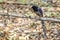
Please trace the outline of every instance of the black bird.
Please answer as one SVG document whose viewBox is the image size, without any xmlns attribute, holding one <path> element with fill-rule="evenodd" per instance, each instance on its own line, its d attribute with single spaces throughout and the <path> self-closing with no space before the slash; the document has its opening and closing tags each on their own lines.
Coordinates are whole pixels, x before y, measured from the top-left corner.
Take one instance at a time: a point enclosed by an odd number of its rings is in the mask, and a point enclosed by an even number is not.
<svg viewBox="0 0 60 40">
<path fill-rule="evenodd" d="M 40 18 L 40 16 L 43 17 L 43 13 L 42 9 L 37 6 L 33 5 L 35 6 L 30 7 L 35 11 L 33 12 L 38 12 L 36 13 Z M 43 30 L 44 34 L 44 36 L 42 37 L 47 38 L 46 33 L 46 28 L 43 20 L 41 20 Z M 40 39 L 39 38 L 39 40 L 40 40 Z"/>
<path fill-rule="evenodd" d="M 34 12 L 38 12 L 36 14 L 39 16 L 43 16 L 43 12 L 42 9 L 37 6 L 33 5 L 35 6 L 32 6 L 32 10 L 33 8 Z"/>
</svg>

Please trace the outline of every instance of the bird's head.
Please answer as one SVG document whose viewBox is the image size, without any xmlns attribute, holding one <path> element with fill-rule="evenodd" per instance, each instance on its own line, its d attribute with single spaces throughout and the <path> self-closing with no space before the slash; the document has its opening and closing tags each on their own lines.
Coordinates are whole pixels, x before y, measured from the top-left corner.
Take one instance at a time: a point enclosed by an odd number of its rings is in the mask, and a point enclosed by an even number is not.
<svg viewBox="0 0 60 40">
<path fill-rule="evenodd" d="M 38 11 L 38 6 L 33 5 L 31 8 L 36 12 Z"/>
</svg>

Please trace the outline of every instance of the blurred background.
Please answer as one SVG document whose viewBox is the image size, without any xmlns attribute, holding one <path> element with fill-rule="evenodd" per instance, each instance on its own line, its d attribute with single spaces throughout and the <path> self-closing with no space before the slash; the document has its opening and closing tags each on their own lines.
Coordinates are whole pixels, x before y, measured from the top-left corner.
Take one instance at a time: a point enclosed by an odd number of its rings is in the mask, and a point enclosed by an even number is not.
<svg viewBox="0 0 60 40">
<path fill-rule="evenodd" d="M 41 10 L 42 8 L 44 15 L 43 13 L 44 16 L 43 17 L 52 18 L 56 19 L 54 18 L 60 19 L 60 0 L 0 0 L 0 40 L 40 40 L 38 39 L 43 40 L 44 40 L 43 35 L 43 30 L 42 25 L 40 20 L 37 19 L 25 18 L 22 17 L 28 17 L 37 18 L 35 17 L 40 18 L 38 15 L 36 15 L 34 11 L 32 11 L 31 7 L 32 5 L 31 4 L 39 6 L 37 7 L 41 7 Z M 44 21 L 45 23 L 46 28 L 47 32 L 46 30 L 47 39 L 45 40 L 60 40 L 60 22 L 50 21 Z M 25 5 L 26 4 L 28 5 Z"/>
</svg>

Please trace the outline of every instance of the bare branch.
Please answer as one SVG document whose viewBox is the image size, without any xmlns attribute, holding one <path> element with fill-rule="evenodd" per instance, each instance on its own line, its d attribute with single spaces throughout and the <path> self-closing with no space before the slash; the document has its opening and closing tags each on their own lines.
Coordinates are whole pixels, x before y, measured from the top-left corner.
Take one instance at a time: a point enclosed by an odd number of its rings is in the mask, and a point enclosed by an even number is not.
<svg viewBox="0 0 60 40">
<path fill-rule="evenodd" d="M 56 18 L 51 18 L 41 17 L 40 20 L 49 21 L 51 21 L 60 22 L 60 19 Z"/>
<path fill-rule="evenodd" d="M 52 18 L 42 17 L 39 18 L 35 17 L 37 18 L 33 17 L 35 18 L 31 17 L 21 16 L 9 14 L 2 14 L 0 13 L 1 16 L 10 16 L 20 18 L 27 18 L 39 20 L 48 21 L 60 22 L 60 19 L 56 18 Z"/>
</svg>

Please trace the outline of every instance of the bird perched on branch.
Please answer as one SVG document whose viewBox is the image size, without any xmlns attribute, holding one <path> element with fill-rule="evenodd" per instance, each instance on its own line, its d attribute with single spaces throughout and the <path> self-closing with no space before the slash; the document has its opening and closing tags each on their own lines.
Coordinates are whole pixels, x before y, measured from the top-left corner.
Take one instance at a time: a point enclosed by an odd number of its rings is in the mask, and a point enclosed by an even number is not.
<svg viewBox="0 0 60 40">
<path fill-rule="evenodd" d="M 36 13 L 40 18 L 40 16 L 43 17 L 43 13 L 42 9 L 37 6 L 33 5 L 35 6 L 30 7 L 35 11 L 33 12 L 38 12 Z M 44 34 L 44 38 L 46 39 L 47 37 L 46 33 L 46 29 L 45 24 L 43 20 L 41 20 L 43 30 Z M 38 39 L 40 40 L 40 38 Z"/>
<path fill-rule="evenodd" d="M 35 6 L 30 7 L 35 11 L 33 12 L 38 12 L 36 14 L 39 16 L 43 16 L 43 12 L 42 9 L 37 6 L 33 5 Z"/>
</svg>

